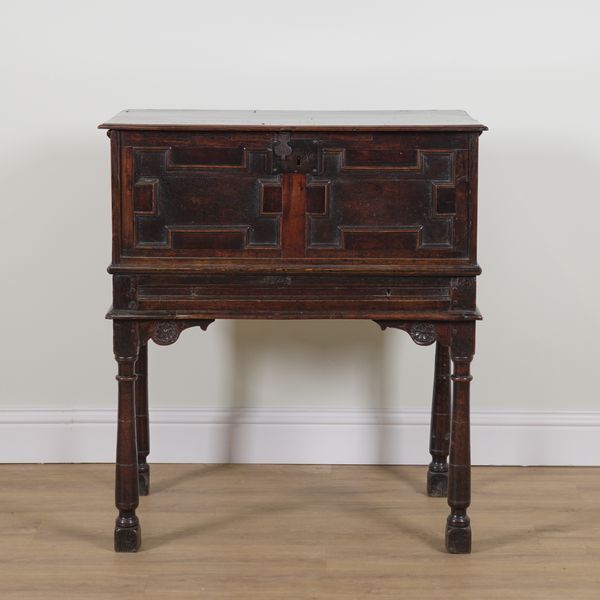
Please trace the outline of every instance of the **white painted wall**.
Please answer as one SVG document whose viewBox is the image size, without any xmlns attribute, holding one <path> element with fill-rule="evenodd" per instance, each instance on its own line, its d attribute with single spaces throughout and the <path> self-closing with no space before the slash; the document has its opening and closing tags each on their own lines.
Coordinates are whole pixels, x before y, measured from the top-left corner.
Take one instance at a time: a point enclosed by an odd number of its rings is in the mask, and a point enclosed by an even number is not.
<svg viewBox="0 0 600 600">
<path fill-rule="evenodd" d="M 462 108 L 491 127 L 481 138 L 480 205 L 480 261 L 485 271 L 479 282 L 479 304 L 484 314 L 473 371 L 473 408 L 482 411 L 570 411 L 583 414 L 600 409 L 597 384 L 600 253 L 600 42 L 597 2 L 380 1 L 376 0 L 209 2 L 103 0 L 98 2 L 24 0 L 0 3 L 0 83 L 1 279 L 0 410 L 113 409 L 116 389 L 110 324 L 102 319 L 110 301 L 110 280 L 105 270 L 110 258 L 109 140 L 95 126 L 123 108 L 380 109 L 409 108 Z M 372 322 L 217 322 L 206 332 L 187 330 L 175 346 L 150 350 L 152 408 L 220 410 L 232 406 L 269 409 L 353 409 L 428 410 L 434 353 L 416 346 L 402 332 L 380 332 Z"/>
</svg>

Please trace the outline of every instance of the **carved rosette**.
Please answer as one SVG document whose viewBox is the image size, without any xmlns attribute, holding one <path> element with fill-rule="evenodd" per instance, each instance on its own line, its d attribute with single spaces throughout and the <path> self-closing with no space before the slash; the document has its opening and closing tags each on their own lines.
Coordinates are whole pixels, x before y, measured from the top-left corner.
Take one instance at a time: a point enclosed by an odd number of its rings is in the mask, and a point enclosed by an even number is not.
<svg viewBox="0 0 600 600">
<path fill-rule="evenodd" d="M 179 338 L 179 329 L 176 323 L 172 321 L 159 321 L 154 326 L 151 336 L 154 342 L 160 345 L 168 345 L 173 343 Z"/>
<path fill-rule="evenodd" d="M 435 327 L 429 323 L 416 323 L 411 326 L 408 332 L 411 337 L 416 344 L 423 346 L 431 345 L 437 338 Z"/>
</svg>

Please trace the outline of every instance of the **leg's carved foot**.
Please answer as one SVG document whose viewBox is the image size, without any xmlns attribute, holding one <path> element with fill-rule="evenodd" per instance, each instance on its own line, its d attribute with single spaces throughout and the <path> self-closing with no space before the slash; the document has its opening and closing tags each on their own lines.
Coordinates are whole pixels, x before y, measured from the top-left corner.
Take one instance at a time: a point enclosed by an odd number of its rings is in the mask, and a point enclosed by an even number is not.
<svg viewBox="0 0 600 600">
<path fill-rule="evenodd" d="M 138 326 L 134 321 L 116 320 L 113 323 L 115 356 L 118 363 L 118 418 L 115 484 L 115 505 L 119 510 L 114 533 L 114 546 L 116 552 L 137 552 L 141 543 L 141 533 L 138 519 L 135 512 L 139 502 L 137 462 L 138 457 L 136 434 L 135 386 L 137 378 L 135 366 L 139 350 Z"/>
<path fill-rule="evenodd" d="M 446 497 L 448 492 L 448 465 L 445 463 L 436 463 L 432 462 L 429 466 L 427 474 L 427 495 L 431 497 Z"/>
<path fill-rule="evenodd" d="M 446 529 L 445 543 L 447 552 L 454 554 L 466 554 L 471 553 L 471 529 L 468 517 L 463 517 L 459 519 L 450 515 L 448 518 Z M 460 527 L 457 523 L 461 523 Z"/>
<path fill-rule="evenodd" d="M 136 516 L 131 517 L 120 517 L 117 519 L 114 533 L 114 547 L 116 552 L 137 552 L 141 545 L 141 530 L 139 522 Z"/>
<path fill-rule="evenodd" d="M 138 483 L 139 495 L 145 496 L 149 495 L 150 481 L 150 471 L 148 463 L 140 463 L 138 466 Z"/>
<path fill-rule="evenodd" d="M 448 503 L 451 509 L 446 528 L 446 548 L 449 553 L 464 554 L 471 552 L 471 534 L 470 521 L 466 511 L 470 505 L 471 493 L 470 432 L 470 382 L 472 378 L 470 374 L 470 363 L 473 357 L 475 341 L 475 322 L 453 326 L 453 338 L 451 351 L 454 368 L 452 376 L 453 392 L 449 472 Z"/>
</svg>

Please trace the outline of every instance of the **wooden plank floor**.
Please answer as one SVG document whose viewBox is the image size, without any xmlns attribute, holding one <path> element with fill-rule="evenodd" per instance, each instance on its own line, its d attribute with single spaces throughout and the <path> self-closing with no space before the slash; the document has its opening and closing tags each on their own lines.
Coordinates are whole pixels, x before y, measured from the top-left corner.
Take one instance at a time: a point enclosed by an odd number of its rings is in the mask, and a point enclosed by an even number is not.
<svg viewBox="0 0 600 600">
<path fill-rule="evenodd" d="M 290 598 L 461 599 L 575 600 L 600 598 L 600 468 L 475 468 L 473 479 L 473 555 L 453 556 L 443 553 L 443 534 L 447 508 L 445 499 L 430 499 L 423 494 L 425 467 L 152 465 L 152 495 L 141 499 L 143 550 L 137 554 L 112 553 L 113 504 L 112 465 L 1 465 L 0 470 L 0 597 L 4 600 L 101 599 L 279 599 Z"/>
</svg>

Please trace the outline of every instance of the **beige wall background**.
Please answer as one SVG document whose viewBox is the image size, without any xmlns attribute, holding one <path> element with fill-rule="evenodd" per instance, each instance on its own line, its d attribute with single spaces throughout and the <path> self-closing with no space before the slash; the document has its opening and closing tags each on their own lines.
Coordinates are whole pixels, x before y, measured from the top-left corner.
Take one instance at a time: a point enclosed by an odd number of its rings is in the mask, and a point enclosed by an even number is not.
<svg viewBox="0 0 600 600">
<path fill-rule="evenodd" d="M 344 1 L 169 2 L 110 0 L 95 2 L 25 0 L 0 4 L 1 117 L 1 344 L 0 409 L 112 409 L 117 401 L 110 323 L 102 319 L 110 301 L 110 196 L 108 139 L 95 126 L 123 108 L 339 109 L 462 108 L 491 128 L 481 139 L 479 259 L 485 273 L 479 280 L 479 305 L 484 315 L 473 370 L 473 408 L 477 410 L 594 410 L 598 409 L 600 206 L 600 44 L 597 2 L 454 2 Z M 150 349 L 152 408 L 230 407 L 305 408 L 425 408 L 429 407 L 434 349 L 416 347 L 402 331 L 381 332 L 370 322 L 215 322 L 206 333 L 188 329 L 174 346 Z"/>
</svg>

